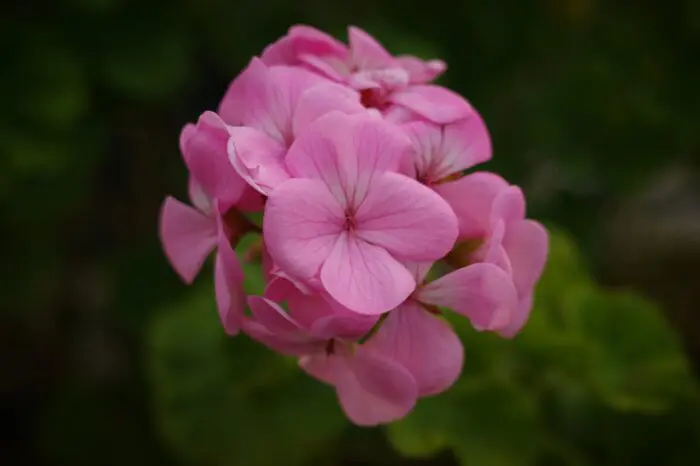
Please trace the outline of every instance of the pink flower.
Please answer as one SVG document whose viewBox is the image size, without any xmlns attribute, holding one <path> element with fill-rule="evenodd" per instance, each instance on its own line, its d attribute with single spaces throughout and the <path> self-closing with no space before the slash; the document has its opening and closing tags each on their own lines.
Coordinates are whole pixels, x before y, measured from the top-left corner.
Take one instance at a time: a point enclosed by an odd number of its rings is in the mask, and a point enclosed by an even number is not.
<svg viewBox="0 0 700 466">
<path fill-rule="evenodd" d="M 304 69 L 285 66 L 267 66 L 261 61 L 254 58 L 246 69 L 233 81 L 221 103 L 219 112 L 228 125 L 228 146 L 230 162 L 243 179 L 260 192 L 266 194 L 289 177 L 284 161 L 288 148 L 303 129 L 314 120 L 332 110 L 348 113 L 365 112 L 358 93 L 338 84 L 330 82 Z"/>
<path fill-rule="evenodd" d="M 399 363 L 352 342 L 369 331 L 377 319 L 356 314 L 338 307 L 319 295 L 305 295 L 297 291 L 288 297 L 289 314 L 269 299 L 257 297 L 248 298 L 253 317 L 244 320 L 243 329 L 248 335 L 272 349 L 287 355 L 301 356 L 300 365 L 313 376 L 335 387 L 341 406 L 351 420 L 360 425 L 372 425 L 388 422 L 402 417 L 412 409 L 417 397 L 417 390 L 411 375 Z"/>
<path fill-rule="evenodd" d="M 415 149 L 415 157 L 407 162 L 405 173 L 427 185 L 432 186 L 449 180 L 454 177 L 460 177 L 463 171 L 476 165 L 490 160 L 492 153 L 490 137 L 486 126 L 478 113 L 474 112 L 470 116 L 447 125 L 438 125 L 423 120 L 413 121 L 400 125 L 411 139 Z"/>
<path fill-rule="evenodd" d="M 464 351 L 461 342 L 447 322 L 438 317 L 439 311 L 436 306 L 448 307 L 456 312 L 469 318 L 475 328 L 482 330 L 497 329 L 510 322 L 511 312 L 517 301 L 516 293 L 509 275 L 495 265 L 486 263 L 476 264 L 456 270 L 431 283 L 423 283 L 431 264 L 416 264 L 408 265 L 420 285 L 410 298 L 389 313 L 379 329 L 366 343 L 367 347 L 403 365 L 411 374 L 416 382 L 420 397 L 434 395 L 447 390 L 459 377 L 463 365 Z"/>
<path fill-rule="evenodd" d="M 394 57 L 368 33 L 354 26 L 348 28 L 349 47 L 323 32 L 307 26 L 293 26 L 287 35 L 265 49 L 261 60 L 270 65 L 284 64 L 305 67 L 337 82 L 345 83 L 362 92 L 363 103 L 368 107 L 389 111 L 396 107 L 404 108 L 416 113 L 429 120 L 439 124 L 447 124 L 465 117 L 472 111 L 470 105 L 457 94 L 443 87 L 427 84 L 445 71 L 447 65 L 441 60 L 424 61 L 412 56 Z"/>
<path fill-rule="evenodd" d="M 518 301 L 510 323 L 499 330 L 501 336 L 512 337 L 521 330 L 528 318 L 532 303 L 532 295 L 534 287 L 542 272 L 547 258 L 548 244 L 547 232 L 540 223 L 525 218 L 525 200 L 522 192 L 517 186 L 511 186 L 499 176 L 488 172 L 476 172 L 455 181 L 439 185 L 434 189 L 450 203 L 458 217 L 460 226 L 460 240 L 467 242 L 477 242 L 481 245 L 474 250 L 468 251 L 466 259 L 471 262 L 478 261 L 489 262 L 497 265 L 511 275 L 518 297 Z"/>
<path fill-rule="evenodd" d="M 241 233 L 229 212 L 234 213 L 233 206 L 239 204 L 243 207 L 256 207 L 257 199 L 249 194 L 250 189 L 229 164 L 226 151 L 227 133 L 224 125 L 216 114 L 209 112 L 202 115 L 196 125 L 187 125 L 182 131 L 180 145 L 185 160 L 191 173 L 189 187 L 190 199 L 194 207 L 189 206 L 171 197 L 167 197 L 162 205 L 160 219 L 160 237 L 167 257 L 175 270 L 186 283 L 191 283 L 199 272 L 205 260 L 216 247 L 218 251 L 215 263 L 215 288 L 220 316 L 225 329 L 230 334 L 237 333 L 246 301 L 242 291 L 243 273 L 236 255 L 231 246 L 231 240 Z"/>
<path fill-rule="evenodd" d="M 414 291 L 416 283 L 412 275 L 399 260 L 434 261 L 444 256 L 453 246 L 457 233 L 457 223 L 453 210 L 434 191 L 403 175 L 396 173 L 402 158 L 410 155 L 410 142 L 395 126 L 365 114 L 345 115 L 334 111 L 319 119 L 295 141 L 288 153 L 286 163 L 293 178 L 281 184 L 271 192 L 266 205 L 263 224 L 265 242 L 274 261 L 284 272 L 302 281 L 318 277 L 324 289 L 339 303 L 356 312 L 366 314 L 380 314 L 399 305 Z"/>
</svg>

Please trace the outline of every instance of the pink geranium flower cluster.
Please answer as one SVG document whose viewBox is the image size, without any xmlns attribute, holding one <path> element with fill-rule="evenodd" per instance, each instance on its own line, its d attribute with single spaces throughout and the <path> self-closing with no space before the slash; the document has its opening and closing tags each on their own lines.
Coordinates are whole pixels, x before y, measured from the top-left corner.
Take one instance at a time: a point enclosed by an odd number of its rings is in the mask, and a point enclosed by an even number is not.
<svg viewBox="0 0 700 466">
<path fill-rule="evenodd" d="M 296 357 L 306 373 L 335 387 L 342 410 L 358 425 L 387 423 L 407 415 L 419 398 L 441 393 L 456 381 L 463 367 L 463 346 L 442 314 L 446 308 L 469 319 L 475 329 L 512 337 L 523 327 L 531 310 L 533 289 L 543 269 L 547 253 L 547 233 L 539 223 L 526 219 L 523 192 L 494 173 L 464 171 L 491 158 L 491 142 L 483 119 L 460 95 L 430 82 L 447 69 L 443 61 L 391 55 L 367 33 L 351 26 L 347 45 L 311 27 L 295 26 L 283 37 L 269 46 L 232 82 L 216 113 L 208 111 L 183 129 L 179 144 L 190 175 L 190 206 L 168 196 L 161 210 L 160 234 L 168 259 L 185 282 L 192 282 L 209 254 L 215 249 L 215 294 L 223 327 L 230 336 L 241 331 L 277 352 Z M 252 230 L 262 233 L 258 250 L 245 253 L 247 260 L 261 259 L 267 285 L 263 296 L 245 296 L 243 270 L 234 249 L 242 236 Z M 251 220 L 253 213 L 263 213 L 260 225 Z"/>
</svg>

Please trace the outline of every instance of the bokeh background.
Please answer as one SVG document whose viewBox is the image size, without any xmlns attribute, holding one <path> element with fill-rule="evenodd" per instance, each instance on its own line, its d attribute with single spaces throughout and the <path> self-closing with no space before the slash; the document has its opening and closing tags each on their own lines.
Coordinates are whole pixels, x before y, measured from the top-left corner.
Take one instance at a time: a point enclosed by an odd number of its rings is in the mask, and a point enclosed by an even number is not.
<svg viewBox="0 0 700 466">
<path fill-rule="evenodd" d="M 9 0 L 0 11 L 0 201 L 2 326 L 0 332 L 1 455 L 3 464 L 52 466 L 131 465 L 263 466 L 440 465 L 486 466 L 691 465 L 700 463 L 700 169 L 700 1 L 509 0 L 433 1 L 405 0 L 160 0 Z M 186 174 L 177 147 L 179 128 L 205 110 L 215 108 L 230 81 L 250 59 L 294 23 L 312 24 L 344 39 L 348 23 L 366 28 L 394 52 L 445 58 L 450 68 L 440 82 L 462 93 L 481 111 L 492 133 L 496 158 L 486 166 L 525 188 L 530 216 L 545 222 L 552 232 L 551 256 L 528 328 L 512 342 L 471 331 L 465 322 L 455 321 L 468 353 L 463 377 L 451 392 L 423 401 L 408 419 L 383 429 L 355 429 L 342 417 L 331 389 L 307 378 L 290 362 L 243 338 L 225 339 L 217 321 L 209 272 L 189 288 L 180 283 L 162 255 L 156 234 L 159 203 L 168 192 L 184 199 Z"/>
</svg>

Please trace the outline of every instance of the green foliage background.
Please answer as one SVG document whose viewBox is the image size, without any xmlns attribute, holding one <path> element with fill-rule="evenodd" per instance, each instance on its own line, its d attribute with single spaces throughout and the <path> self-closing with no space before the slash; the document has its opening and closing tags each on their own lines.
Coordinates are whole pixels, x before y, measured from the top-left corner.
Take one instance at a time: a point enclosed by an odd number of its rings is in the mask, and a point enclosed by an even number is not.
<svg viewBox="0 0 700 466">
<path fill-rule="evenodd" d="M 438 1 L 398 0 L 334 2 L 318 0 L 58 0 L 48 3 L 11 0 L 0 14 L 0 204 L 3 260 L 0 393 L 9 433 L 0 442 L 9 465 L 203 465 L 208 466 L 491 465 L 693 465 L 700 456 L 700 319 L 696 313 L 700 295 L 700 98 L 695 89 L 700 77 L 700 8 L 695 1 L 508 0 Z M 552 257 L 537 292 L 536 310 L 524 333 L 511 342 L 475 332 L 457 318 L 453 322 L 465 343 L 467 357 L 463 376 L 451 392 L 422 402 L 410 417 L 385 429 L 355 429 L 343 418 L 330 389 L 302 375 L 294 363 L 242 338 L 225 338 L 215 315 L 210 275 L 205 273 L 192 288 L 182 285 L 165 262 L 156 237 L 157 208 L 166 192 L 185 198 L 185 171 L 176 147 L 180 126 L 216 105 L 231 78 L 262 48 L 296 22 L 312 24 L 344 38 L 347 23 L 368 29 L 394 52 L 446 58 L 450 69 L 441 82 L 465 95 L 483 115 L 493 135 L 495 159 L 486 166 L 525 188 L 530 215 L 548 223 L 552 232 Z M 259 289 L 258 270 L 251 270 L 247 286 Z"/>
</svg>

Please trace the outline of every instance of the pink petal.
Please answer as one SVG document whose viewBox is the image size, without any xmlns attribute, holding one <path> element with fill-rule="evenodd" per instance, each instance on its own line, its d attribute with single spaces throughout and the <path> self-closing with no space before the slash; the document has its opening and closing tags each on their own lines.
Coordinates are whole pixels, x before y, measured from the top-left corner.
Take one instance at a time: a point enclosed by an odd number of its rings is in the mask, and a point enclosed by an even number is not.
<svg viewBox="0 0 700 466">
<path fill-rule="evenodd" d="M 189 139 L 196 131 L 196 125 L 191 123 L 187 123 L 182 129 L 180 134 L 179 143 L 179 148 L 183 158 L 185 153 L 185 148 Z"/>
<path fill-rule="evenodd" d="M 432 261 L 424 262 L 408 261 L 402 261 L 402 263 L 411 273 L 415 280 L 417 284 L 421 284 L 425 279 L 427 275 L 430 271 L 435 262 Z"/>
<path fill-rule="evenodd" d="M 188 176 L 188 195 L 193 206 L 198 210 L 208 216 L 213 215 L 214 209 L 212 199 L 208 196 L 202 187 L 193 176 Z"/>
<path fill-rule="evenodd" d="M 324 293 L 305 294 L 297 290 L 289 294 L 287 300 L 290 313 L 299 323 L 310 330 L 312 335 L 320 339 L 328 340 L 333 338 L 356 339 L 366 334 L 378 320 L 378 316 L 370 316 L 360 315 L 342 306 Z"/>
<path fill-rule="evenodd" d="M 519 302 L 512 320 L 507 326 L 497 331 L 498 334 L 505 338 L 512 338 L 521 331 L 529 318 L 533 303 L 533 298 L 532 294 L 528 294 L 521 298 Z"/>
<path fill-rule="evenodd" d="M 503 247 L 510 261 L 515 286 L 521 296 L 531 293 L 544 268 L 548 253 L 548 237 L 546 229 L 540 223 L 530 220 L 510 224 L 503 239 Z"/>
<path fill-rule="evenodd" d="M 188 167 L 195 180 L 199 183 L 210 198 L 217 199 L 225 204 L 227 208 L 238 202 L 245 188 L 246 184 L 233 168 L 228 160 L 227 149 L 228 132 L 224 123 L 219 116 L 212 112 L 206 112 L 201 115 L 194 131 L 189 136 L 184 146 L 184 156 Z"/>
<path fill-rule="evenodd" d="M 276 186 L 290 178 L 284 163 L 285 148 L 274 139 L 255 129 L 247 127 L 229 127 L 228 152 L 229 165 L 251 186 L 259 192 L 266 195 L 270 193 Z"/>
<path fill-rule="evenodd" d="M 246 297 L 243 289 L 244 273 L 237 257 L 224 233 L 219 231 L 218 244 L 215 268 L 215 291 L 218 310 L 222 324 L 227 334 L 232 335 L 237 334 L 243 321 L 246 304 Z"/>
<path fill-rule="evenodd" d="M 399 67 L 390 67 L 392 68 L 372 69 L 353 73 L 349 79 L 348 84 L 355 89 L 360 90 L 374 89 L 381 90 L 388 92 L 406 87 L 409 82 L 409 75 L 405 70 Z"/>
<path fill-rule="evenodd" d="M 335 386 L 340 374 L 346 370 L 343 358 L 339 357 L 338 355 L 332 354 L 331 355 L 324 351 L 302 356 L 299 360 L 299 365 L 307 374 L 324 383 Z"/>
<path fill-rule="evenodd" d="M 491 158 L 491 141 L 485 125 L 479 114 L 475 112 L 467 118 L 448 125 L 442 126 L 424 122 L 413 122 L 402 126 L 412 140 L 418 156 L 415 161 L 418 177 L 428 183 L 437 182 L 451 175 L 459 173 L 479 163 L 485 162 Z"/>
<path fill-rule="evenodd" d="M 267 299 L 257 296 L 249 296 L 248 301 L 254 319 L 266 328 L 270 332 L 282 335 L 287 334 L 291 334 L 304 331 L 302 326 L 294 319 L 290 316 L 277 304 Z"/>
<path fill-rule="evenodd" d="M 333 81 L 343 83 L 350 73 L 348 64 L 345 60 L 334 57 L 321 57 L 309 54 L 302 54 L 299 58 L 302 63 L 309 69 Z"/>
<path fill-rule="evenodd" d="M 352 115 L 346 115 L 339 112 L 331 112 L 315 121 L 298 137 L 289 150 L 286 162 L 291 175 L 298 178 L 313 178 L 323 180 L 333 194 L 344 207 L 358 205 L 362 201 L 375 174 L 385 171 L 398 169 L 401 159 L 410 156 L 411 147 L 410 142 L 399 128 L 365 112 Z"/>
<path fill-rule="evenodd" d="M 351 310 L 361 314 L 376 315 L 387 311 L 399 305 L 412 293 L 416 285 L 409 271 L 398 262 L 383 248 L 366 242 L 356 237 L 351 233 L 343 232 L 337 239 L 331 252 L 321 269 L 321 281 L 327 292 L 338 302 Z"/>
<path fill-rule="evenodd" d="M 334 110 L 349 114 L 365 112 L 365 109 L 360 101 L 360 95 L 355 91 L 339 84 L 331 83 L 322 83 L 306 90 L 301 96 L 295 110 L 293 124 L 293 128 L 294 134 L 298 136 L 305 127 L 322 116 Z"/>
<path fill-rule="evenodd" d="M 215 247 L 217 239 L 217 225 L 214 219 L 206 216 L 193 208 L 171 197 L 167 197 L 162 206 L 160 216 L 160 238 L 169 261 L 175 270 L 186 283 L 191 283 L 201 268 L 206 258 Z"/>
<path fill-rule="evenodd" d="M 368 242 L 386 249 L 392 254 L 403 259 L 419 261 L 427 261 L 440 259 L 452 249 L 458 234 L 458 221 L 450 206 L 434 191 L 412 179 L 396 173 L 387 172 L 374 176 L 364 201 L 356 212 L 357 232 L 358 236 Z"/>
<path fill-rule="evenodd" d="M 337 238 L 341 233 L 344 219 L 343 212 L 324 184 L 318 180 L 302 179 L 292 179 L 283 183 L 272 192 L 267 200 L 263 222 L 264 240 L 270 254 L 274 261 L 281 270 L 298 279 L 305 280 L 315 276 L 333 249 Z"/>
<path fill-rule="evenodd" d="M 353 26 L 348 27 L 348 36 L 350 48 L 350 58 L 353 64 L 361 70 L 368 69 L 374 69 L 392 66 L 394 62 L 393 56 L 378 42 L 370 35 L 361 29 Z"/>
<path fill-rule="evenodd" d="M 292 125 L 293 110 L 302 92 L 311 87 L 324 81 L 324 79 L 307 70 L 283 66 L 268 67 L 255 57 L 249 65 L 231 84 L 219 107 L 219 113 L 228 125 L 245 125 L 261 131 L 286 147 L 293 140 Z"/>
<path fill-rule="evenodd" d="M 446 71 L 447 67 L 445 62 L 437 59 L 425 61 L 413 56 L 398 56 L 396 59 L 397 64 L 406 70 L 409 74 L 411 84 L 423 84 L 433 80 Z"/>
<path fill-rule="evenodd" d="M 409 300 L 391 312 L 378 330 L 365 345 L 369 349 L 399 363 L 409 371 L 415 380 L 421 397 L 432 395 L 445 391 L 457 380 L 462 369 L 464 358 L 464 350 L 459 339 L 446 321 L 426 311 L 415 301 Z"/>
<path fill-rule="evenodd" d="M 289 355 L 300 355 L 312 353 L 323 350 L 326 343 L 313 337 L 282 309 L 276 304 L 266 299 L 256 296 L 250 296 L 248 301 L 253 317 L 245 322 L 243 327 L 248 335 L 276 351 Z"/>
<path fill-rule="evenodd" d="M 507 224 L 511 222 L 518 222 L 524 219 L 525 215 L 525 201 L 523 192 L 518 186 L 510 186 L 506 189 L 500 191 L 493 201 L 492 210 L 490 220 L 492 224 L 500 220 Z"/>
<path fill-rule="evenodd" d="M 392 422 L 406 416 L 414 407 L 418 394 L 416 383 L 408 370 L 396 362 L 359 345 L 353 356 L 345 358 L 343 370 L 339 371 L 337 375 L 336 388 L 341 407 L 352 422 L 358 425 L 369 426 Z"/>
<path fill-rule="evenodd" d="M 452 91 L 442 87 L 434 85 L 412 85 L 403 90 L 392 93 L 388 99 L 393 103 L 405 107 L 432 122 L 438 124 L 447 124 L 452 123 L 469 116 L 473 111 L 471 105 L 460 96 Z"/>
<path fill-rule="evenodd" d="M 434 305 L 447 307 L 460 314 L 466 316 L 477 330 L 490 330 L 502 328 L 510 323 L 517 305 L 517 294 L 511 279 L 507 273 L 495 265 L 486 263 L 478 263 L 452 272 L 425 286 L 419 291 L 417 299 L 422 302 Z"/>
<path fill-rule="evenodd" d="M 300 56 L 307 54 L 320 57 L 331 56 L 343 57 L 347 55 L 347 48 L 344 44 L 327 34 L 312 27 L 301 25 L 291 27 L 289 33 L 276 42 L 268 46 L 262 53 L 261 60 L 268 65 L 300 65 Z"/>
<path fill-rule="evenodd" d="M 434 186 L 435 191 L 439 193 L 450 205 L 456 214 L 459 221 L 460 239 L 473 239 L 485 237 L 491 229 L 490 218 L 493 201 L 501 190 L 507 189 L 509 185 L 504 179 L 495 174 L 487 172 L 476 172 L 454 181 Z"/>
</svg>

